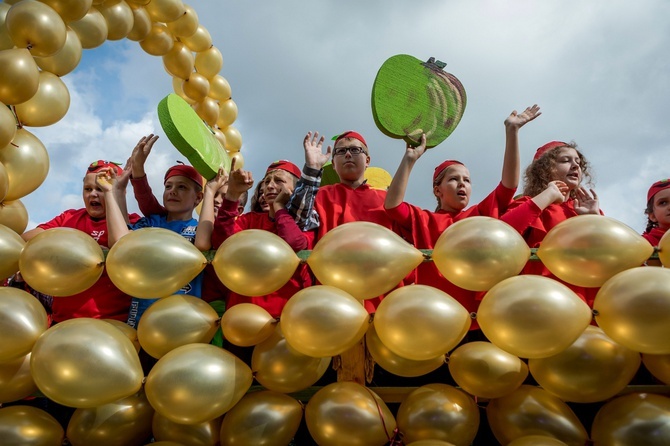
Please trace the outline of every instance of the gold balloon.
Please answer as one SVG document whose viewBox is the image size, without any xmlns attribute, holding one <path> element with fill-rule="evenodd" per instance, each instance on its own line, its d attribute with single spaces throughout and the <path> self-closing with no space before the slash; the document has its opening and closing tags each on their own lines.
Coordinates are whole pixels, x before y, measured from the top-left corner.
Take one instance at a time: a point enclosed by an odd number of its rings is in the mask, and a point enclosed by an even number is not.
<svg viewBox="0 0 670 446">
<path fill-rule="evenodd" d="M 143 374 L 137 353 L 130 340 L 116 328 L 101 320 L 88 318 L 80 318 L 67 320 L 51 327 L 38 339 L 32 351 L 31 368 L 34 380 L 40 390 L 44 395 L 60 404 L 80 408 L 90 408 L 113 402 L 138 392 L 142 384 Z"/>
<path fill-rule="evenodd" d="M 643 354 L 642 357 L 642 362 L 649 372 L 657 379 L 666 384 L 670 384 L 670 354 L 661 355 Z"/>
<path fill-rule="evenodd" d="M 528 374 L 528 366 L 516 356 L 510 354 L 488 342 L 472 342 L 460 345 L 449 357 L 449 371 L 458 386 L 470 394 L 485 398 L 498 398 L 513 392 L 522 385 Z"/>
<path fill-rule="evenodd" d="M 43 410 L 29 406 L 10 406 L 0 409 L 0 438 L 2 438 L 3 444 L 11 445 L 32 446 L 60 446 L 64 439 L 64 431 L 62 427 L 55 418 Z"/>
<path fill-rule="evenodd" d="M 396 424 L 392 414 L 384 402 L 379 396 L 370 389 L 354 382 L 337 382 L 324 387 L 311 397 L 305 409 L 305 416 L 308 429 L 313 439 L 321 446 L 360 446 L 385 445 L 392 438 Z"/>
<path fill-rule="evenodd" d="M 37 127 L 49 126 L 61 120 L 68 111 L 70 103 L 70 95 L 66 85 L 57 75 L 47 71 L 41 71 L 39 77 L 39 87 L 37 92 L 32 98 L 25 102 L 15 106 L 15 111 L 18 119 L 21 124 L 26 126 Z"/>
<path fill-rule="evenodd" d="M 66 38 L 66 26 L 59 14 L 52 8 L 45 3 L 33 0 L 25 0 L 19 2 L 11 7 L 6 16 L 6 24 L 9 34 L 18 48 L 27 48 L 33 56 L 44 57 L 54 55 L 63 48 Z"/>
<path fill-rule="evenodd" d="M 208 79 L 212 78 L 219 73 L 223 66 L 223 60 L 221 52 L 214 46 L 211 47 L 203 51 L 196 53 L 195 60 L 195 67 L 196 71 Z"/>
<path fill-rule="evenodd" d="M 579 420 L 567 404 L 539 387 L 523 385 L 513 393 L 490 401 L 487 407 L 487 417 L 491 428 L 496 438 L 503 444 L 507 444 L 518 438 L 530 435 L 543 435 L 555 438 L 570 445 L 584 445 L 588 438 L 588 434 Z"/>
<path fill-rule="evenodd" d="M 382 343 L 377 334 L 373 324 L 371 324 L 366 333 L 366 346 L 372 357 L 377 364 L 385 370 L 396 375 L 406 377 L 415 377 L 424 375 L 437 369 L 445 363 L 445 356 L 444 354 L 432 359 L 418 361 L 407 359 L 397 355 Z"/>
<path fill-rule="evenodd" d="M 48 57 L 36 57 L 35 60 L 38 66 L 44 71 L 50 72 L 57 76 L 63 76 L 74 70 L 80 62 L 82 55 L 82 44 L 76 32 L 72 29 L 68 27 L 66 41 L 63 48 L 59 52 L 52 56 Z M 69 94 L 68 101 L 69 103 Z"/>
<path fill-rule="evenodd" d="M 660 446 L 670 444 L 670 398 L 659 395 L 643 393 L 634 393 L 617 398 L 605 404 L 598 412 L 594 420 L 591 433 L 594 445 L 633 445 Z"/>
<path fill-rule="evenodd" d="M 219 116 L 217 121 L 217 125 L 221 128 L 225 128 L 233 123 L 237 117 L 238 113 L 238 109 L 236 103 L 232 99 L 228 99 L 220 103 L 219 108 Z"/>
<path fill-rule="evenodd" d="M 218 277 L 224 285 L 232 291 L 245 296 L 260 296 L 269 294 L 279 289 L 288 282 L 296 270 L 300 260 L 288 243 L 275 234 L 264 230 L 251 229 L 238 232 L 224 241 L 218 249 L 212 263 Z"/>
<path fill-rule="evenodd" d="M 144 7 L 134 7 L 133 10 L 133 26 L 131 30 L 127 36 L 128 39 L 134 41 L 141 41 L 146 38 L 149 34 L 151 30 L 152 26 L 152 22 L 149 14 Z"/>
<path fill-rule="evenodd" d="M 581 215 L 561 222 L 548 232 L 536 254 L 551 272 L 564 281 L 578 286 L 589 287 L 601 287 L 609 278 L 622 271 L 640 265 L 653 253 L 653 247 L 640 235 L 630 227 L 612 218 L 599 215 Z"/>
<path fill-rule="evenodd" d="M 190 74 L 189 78 L 183 81 L 182 86 L 182 90 L 186 96 L 193 100 L 197 102 L 202 100 L 206 97 L 209 92 L 209 81 L 205 77 L 198 73 L 194 73 L 196 72 Z"/>
<path fill-rule="evenodd" d="M 283 393 L 291 393 L 305 389 L 318 381 L 326 371 L 331 361 L 331 357 L 323 358 L 316 358 L 304 355 L 290 348 L 279 327 L 274 333 L 267 339 L 256 345 L 253 351 L 251 364 L 255 379 L 267 389 Z"/>
<path fill-rule="evenodd" d="M 211 36 L 209 32 L 206 28 L 199 24 L 196 30 L 191 36 L 186 37 L 182 37 L 180 40 L 184 43 L 194 52 L 198 52 L 206 50 L 212 46 L 212 40 Z"/>
<path fill-rule="evenodd" d="M 484 334 L 493 344 L 510 353 L 522 358 L 541 358 L 555 355 L 570 346 L 582 333 L 589 324 L 592 318 L 591 310 L 575 293 L 566 286 L 550 278 L 532 275 L 522 275 L 507 279 L 494 286 L 484 297 L 478 309 L 477 320 Z"/>
<path fill-rule="evenodd" d="M 401 404 L 398 410 L 397 417 L 398 428 L 403 433 L 403 437 L 406 442 L 431 439 L 447 441 L 457 446 L 465 446 L 471 444 L 478 431 L 480 419 L 479 410 L 473 399 L 464 392 L 452 386 L 444 384 L 429 384 L 418 388 L 409 394 Z"/>
<path fill-rule="evenodd" d="M 141 446 L 152 433 L 152 422 L 154 411 L 150 405 L 143 391 L 117 401 L 91 408 L 80 408 L 75 410 L 67 427 L 67 437 L 72 446 L 114 446 L 118 445 L 133 446 Z"/>
<path fill-rule="evenodd" d="M 173 422 L 181 424 L 198 424 L 221 416 L 236 404 L 249 389 L 253 380 L 250 368 L 236 357 L 227 351 L 209 344 L 190 344 L 172 350 L 159 360 L 148 375 L 145 387 L 149 401 L 156 411 Z"/>
<path fill-rule="evenodd" d="M 337 287 L 359 299 L 367 299 L 376 297 L 391 290 L 411 271 L 423 261 L 423 254 L 389 229 L 371 222 L 354 222 L 341 225 L 330 231 L 318 241 L 307 261 L 318 280 L 323 284 Z M 439 353 L 430 356 L 436 357 Z"/>
<path fill-rule="evenodd" d="M 1 224 L 9 228 L 18 234 L 22 234 L 26 229 L 28 222 L 28 214 L 26 208 L 20 200 L 16 200 L 14 201 L 3 201 L 0 205 L 0 224 Z"/>
<path fill-rule="evenodd" d="M 19 259 L 19 266 L 23 277 L 30 286 L 40 292 L 55 296 L 70 296 L 84 291 L 91 287 L 102 276 L 104 261 L 104 254 L 100 246 L 94 239 L 84 232 L 71 228 L 51 228 L 40 233 L 25 244 Z"/>
<path fill-rule="evenodd" d="M 126 37 L 132 31 L 134 16 L 132 10 L 126 2 L 122 0 L 107 0 L 97 7 L 99 11 L 104 17 L 107 24 L 108 33 L 107 34 L 107 40 L 120 40 Z"/>
<path fill-rule="evenodd" d="M 231 166 L 233 161 L 234 161 L 235 168 L 242 169 L 244 165 L 244 159 L 241 153 L 239 152 L 235 152 L 231 154 L 230 152 L 227 152 L 231 160 Z M 226 142 L 227 140 L 223 141 Z M 225 133 L 224 136 L 225 138 Z"/>
<path fill-rule="evenodd" d="M 2 2 L 0 5 L 0 50 L 2 50 L 14 48 L 15 45 L 11 38 L 5 25 L 7 11 L 11 8 L 11 5 L 6 2 Z"/>
<path fill-rule="evenodd" d="M 670 354 L 670 329 L 666 316 L 670 310 L 670 291 L 668 285 L 670 278 L 670 270 L 658 267 L 638 267 L 617 274 L 605 283 L 596 296 L 594 303 L 597 323 L 607 335 L 620 344 L 637 352 L 653 354 Z"/>
<path fill-rule="evenodd" d="M 10 109 L 4 104 L 0 102 L 0 148 L 2 148 L 9 144 L 15 136 L 17 127 L 16 119 L 14 115 Z M 0 197 L 4 198 L 4 194 L 0 193 Z M 4 171 L 4 165 L 3 168 Z"/>
<path fill-rule="evenodd" d="M 3 280 L 11 276 L 19 270 L 19 258 L 22 250 L 25 244 L 24 240 L 15 232 L 6 226 L 0 224 L 0 280 Z"/>
<path fill-rule="evenodd" d="M 76 21 L 83 18 L 89 10 L 92 5 L 92 0 L 39 0 L 53 8 L 59 15 L 60 15 L 64 22 Z"/>
<path fill-rule="evenodd" d="M 563 442 L 552 437 L 545 436 L 539 435 L 529 435 L 527 436 L 519 437 L 508 444 L 508 446 L 569 446 Z"/>
<path fill-rule="evenodd" d="M 603 401 L 614 396 L 625 388 L 637 371 L 641 361 L 639 353 L 633 351 L 611 340 L 599 327 L 589 326 L 579 338 L 569 347 L 556 355 L 546 358 L 529 360 L 529 366 L 531 373 L 541 387 L 565 401 L 584 403 Z"/>
<path fill-rule="evenodd" d="M 302 354 L 315 357 L 329 357 L 338 355 L 347 350 L 362 339 L 369 326 L 369 315 L 361 303 L 346 292 L 334 287 L 325 285 L 318 285 L 306 288 L 296 293 L 286 304 L 282 311 L 281 316 L 282 331 L 289 345 Z"/>
<path fill-rule="evenodd" d="M 224 128 L 220 128 L 225 137 L 225 150 L 229 152 L 239 152 L 242 146 L 242 138 L 240 133 L 234 126 L 229 126 Z M 238 165 L 236 163 L 236 168 Z"/>
<path fill-rule="evenodd" d="M 4 201 L 12 201 L 29 194 L 38 188 L 46 178 L 49 170 L 49 156 L 43 143 L 33 134 L 24 128 L 17 129 L 16 135 L 11 143 L 0 150 L 0 161 L 4 166 L 7 172 L 9 186 Z"/>
<path fill-rule="evenodd" d="M 0 362 L 0 403 L 4 403 L 16 401 L 24 398 L 38 391 L 38 389 L 32 377 L 30 370 L 30 354 L 10 361 Z"/>
<path fill-rule="evenodd" d="M 225 153 L 224 145 L 225 147 L 225 137 L 219 128 L 215 127 L 214 126 L 211 130 L 218 141 L 221 147 L 221 151 L 222 149 Z"/>
<path fill-rule="evenodd" d="M 192 53 L 182 42 L 175 42 L 171 50 L 163 56 L 163 60 L 166 70 L 173 76 L 177 78 L 186 79 L 192 74 L 194 67 L 194 58 Z"/>
<path fill-rule="evenodd" d="M 161 228 L 143 228 L 131 232 L 120 239 L 110 250 L 107 256 L 106 265 L 108 274 L 113 283 L 126 294 L 140 298 L 149 298 L 166 297 L 175 293 L 199 274 L 206 265 L 206 260 L 203 254 L 191 243 L 175 232 Z"/>
<path fill-rule="evenodd" d="M 1 162 L 0 164 L 0 202 L 2 202 L 7 193 L 8 187 L 9 189 L 9 184 L 7 172 L 3 164 Z"/>
<path fill-rule="evenodd" d="M 137 329 L 138 338 L 141 346 L 147 353 L 155 358 L 160 358 L 170 351 L 180 346 L 193 343 L 209 343 L 219 326 L 219 317 L 216 311 L 206 302 L 199 298 L 187 295 L 173 295 L 153 303 L 142 316 Z"/>
<path fill-rule="evenodd" d="M 145 6 L 153 21 L 167 23 L 174 21 L 181 17 L 185 12 L 185 8 L 181 0 L 152 0 Z"/>
<path fill-rule="evenodd" d="M 439 440 L 420 440 L 413 442 L 405 444 L 408 446 L 455 446 L 451 443 Z"/>
<path fill-rule="evenodd" d="M 153 430 L 154 438 L 158 440 L 165 440 L 171 442 L 178 442 L 173 444 L 195 446 L 219 446 L 220 428 L 223 417 L 218 417 L 210 420 L 195 424 L 182 424 L 176 423 L 163 416 L 156 412 L 153 418 Z"/>
<path fill-rule="evenodd" d="M 269 314 L 265 309 L 258 305 L 250 303 L 241 303 L 228 308 L 221 319 L 221 326 L 224 337 L 230 342 L 235 345 L 245 347 L 256 345 L 270 337 L 275 330 L 278 321 Z"/>
<path fill-rule="evenodd" d="M 21 358 L 30 353 L 39 336 L 48 328 L 48 324 L 46 311 L 42 305 L 34 296 L 20 289 L 11 287 L 1 287 L 0 292 L 0 337 L 3 341 L 0 345 L 0 362 L 10 361 Z"/>
<path fill-rule="evenodd" d="M 24 48 L 15 48 L 0 51 L 0 66 L 2 66 L 2 70 L 0 70 L 0 102 L 7 105 L 19 104 L 28 100 L 37 92 L 39 84 L 39 69 L 30 52 Z"/>
<path fill-rule="evenodd" d="M 220 101 L 225 101 L 231 98 L 231 88 L 227 80 L 223 76 L 217 75 L 210 79 L 210 89 L 209 96 Z"/>
<path fill-rule="evenodd" d="M 193 105 L 193 108 L 201 119 L 211 126 L 215 125 L 219 115 L 219 107 L 217 101 L 209 97 L 205 97 L 204 99 L 197 103 Z"/>
<path fill-rule="evenodd" d="M 110 324 L 118 329 L 132 342 L 134 347 L 138 353 L 141 347 L 138 340 L 137 335 L 137 330 L 126 323 L 118 320 L 112 319 L 101 319 Z"/>
<path fill-rule="evenodd" d="M 197 31 L 199 23 L 198 16 L 195 10 L 188 5 L 184 4 L 184 14 L 175 20 L 167 23 L 168 28 L 175 37 L 183 38 L 192 36 Z"/>
<path fill-rule="evenodd" d="M 507 224 L 497 219 L 481 216 L 477 216 L 456 222 L 445 230 L 436 242 L 432 256 L 435 265 L 445 278 L 461 288 L 474 291 L 486 291 L 496 284 L 505 279 L 519 274 L 527 262 L 530 255 L 530 250 L 521 235 L 513 228 Z"/>
<path fill-rule="evenodd" d="M 67 25 L 77 33 L 83 49 L 88 49 L 95 48 L 103 44 L 107 39 L 109 27 L 105 18 L 97 8 L 92 6 L 84 17 L 77 21 L 71 22 Z"/>
<path fill-rule="evenodd" d="M 188 103 L 192 105 L 196 103 L 193 99 L 189 98 L 183 91 L 182 87 L 183 79 L 177 77 L 173 77 L 172 81 L 173 91 Z M 178 42 L 174 43 L 177 44 Z"/>
<path fill-rule="evenodd" d="M 167 55 L 174 45 L 174 40 L 166 25 L 162 23 L 153 23 L 149 33 L 140 43 L 140 45 L 144 51 L 151 55 L 160 56 Z"/>
<path fill-rule="evenodd" d="M 666 268 L 670 267 L 670 237 L 667 231 L 661 238 L 659 242 L 659 250 L 658 254 L 661 262 Z"/>
<path fill-rule="evenodd" d="M 239 403 L 226 414 L 221 425 L 220 437 L 222 446 L 248 445 L 265 446 L 284 446 L 289 444 L 299 427 L 303 413 L 302 405 L 292 397 L 274 391 L 259 391 L 248 394 L 241 399 Z"/>
</svg>

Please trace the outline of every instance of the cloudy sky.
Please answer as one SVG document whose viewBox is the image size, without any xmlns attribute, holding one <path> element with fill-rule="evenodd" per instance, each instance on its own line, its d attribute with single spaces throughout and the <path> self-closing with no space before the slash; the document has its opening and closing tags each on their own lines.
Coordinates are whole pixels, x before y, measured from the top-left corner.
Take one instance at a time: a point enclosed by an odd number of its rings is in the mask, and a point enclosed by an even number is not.
<svg viewBox="0 0 670 446">
<path fill-rule="evenodd" d="M 371 88 L 379 67 L 392 55 L 409 54 L 426 61 L 431 56 L 448 63 L 446 70 L 461 79 L 468 96 L 464 117 L 452 136 L 422 157 L 412 174 L 406 200 L 426 208 L 434 208 L 430 179 L 434 166 L 448 158 L 459 159 L 469 167 L 473 181 L 473 205 L 499 183 L 504 141 L 503 120 L 512 110 L 538 103 L 543 115 L 522 129 L 520 136 L 523 168 L 529 163 L 536 148 L 550 140 L 575 140 L 594 167 L 596 187 L 604 212 L 641 232 L 645 225 L 644 209 L 647 189 L 652 182 L 670 176 L 670 56 L 670 4 L 664 0 L 626 1 L 617 0 L 475 1 L 427 0 L 323 0 L 319 1 L 221 0 L 193 0 L 189 1 L 225 59 L 221 74 L 229 81 L 239 114 L 234 126 L 242 132 L 245 164 L 259 179 L 270 162 L 283 157 L 303 165 L 302 139 L 308 130 L 317 130 L 328 137 L 352 128 L 366 136 L 374 165 L 394 173 L 404 151 L 404 142 L 384 136 L 374 124 L 370 104 Z M 140 136 L 152 132 L 163 135 L 156 113 L 157 103 L 172 90 L 171 77 L 165 72 L 161 58 L 144 53 L 138 43 L 122 39 L 85 51 L 79 67 L 64 78 L 71 95 L 71 107 L 65 119 L 49 127 L 28 128 L 46 144 L 52 165 L 46 182 L 36 191 L 22 199 L 30 214 L 30 227 L 53 217 L 65 209 L 82 207 L 81 178 L 88 163 L 98 158 L 124 161 Z M 162 193 L 161 177 L 166 168 L 182 157 L 162 135 L 147 168 L 153 188 Z"/>
</svg>

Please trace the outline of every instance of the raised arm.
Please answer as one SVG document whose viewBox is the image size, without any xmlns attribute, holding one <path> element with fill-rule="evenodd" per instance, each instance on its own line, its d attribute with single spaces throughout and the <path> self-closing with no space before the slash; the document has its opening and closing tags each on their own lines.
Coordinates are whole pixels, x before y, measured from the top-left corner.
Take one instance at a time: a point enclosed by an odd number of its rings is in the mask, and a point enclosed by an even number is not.
<svg viewBox="0 0 670 446">
<path fill-rule="evenodd" d="M 520 159 L 518 139 L 518 133 L 519 129 L 529 122 L 541 115 L 540 109 L 536 104 L 528 107 L 520 114 L 514 111 L 510 114 L 504 122 L 506 131 L 506 140 L 501 181 L 504 186 L 510 189 L 517 189 L 520 177 Z"/>
<path fill-rule="evenodd" d="M 408 144 L 405 152 L 398 168 L 387 191 L 384 205 L 385 209 L 392 209 L 398 206 L 403 202 L 410 174 L 416 162 L 426 151 L 426 135 L 422 134 L 419 146 L 415 147 Z"/>
<path fill-rule="evenodd" d="M 121 175 L 117 177 L 117 179 L 113 186 L 113 191 L 117 203 L 125 220 L 126 224 L 130 224 L 129 215 L 128 215 L 126 195 L 127 187 L 132 172 L 130 164 L 130 157 L 127 161 L 123 171 Z"/>
<path fill-rule="evenodd" d="M 155 214 L 160 215 L 167 215 L 167 211 L 154 195 L 147 179 L 144 167 L 147 159 L 158 136 L 151 134 L 141 138 L 133 150 L 130 159 L 130 163 L 132 175 L 131 181 L 133 185 L 134 196 L 138 203 L 141 213 L 146 216 Z"/>
<path fill-rule="evenodd" d="M 228 187 L 222 203 L 214 222 L 211 237 L 211 242 L 212 248 L 217 249 L 226 239 L 244 228 L 236 219 L 238 216 L 238 209 L 237 205 L 240 197 L 244 192 L 249 190 L 253 186 L 254 182 L 251 172 L 238 169 L 231 171 L 228 181 Z M 233 164 L 230 169 L 235 169 Z"/>
<path fill-rule="evenodd" d="M 213 232 L 215 216 L 214 213 L 214 199 L 218 190 L 225 185 L 228 180 L 228 174 L 221 168 L 218 172 L 215 178 L 206 183 L 202 203 L 194 244 L 200 251 L 206 251 L 211 249 L 212 245 L 211 237 Z"/>
<path fill-rule="evenodd" d="M 103 191 L 105 197 L 106 213 L 106 221 L 108 233 L 108 247 L 111 248 L 123 236 L 130 232 L 125 219 L 115 197 L 114 188 L 114 183 L 117 181 L 116 174 L 112 168 L 104 169 L 97 173 L 96 178 L 96 182 Z"/>
</svg>

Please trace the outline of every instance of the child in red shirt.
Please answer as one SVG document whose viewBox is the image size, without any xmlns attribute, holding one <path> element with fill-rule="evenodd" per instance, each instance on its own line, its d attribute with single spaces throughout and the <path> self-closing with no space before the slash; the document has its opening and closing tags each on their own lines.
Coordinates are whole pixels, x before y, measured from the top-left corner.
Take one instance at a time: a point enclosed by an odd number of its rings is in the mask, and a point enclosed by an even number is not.
<svg viewBox="0 0 670 446">
<path fill-rule="evenodd" d="M 648 218 L 647 226 L 645 232 L 641 235 L 654 246 L 658 246 L 659 242 L 670 226 L 670 179 L 665 179 L 653 183 L 650 188 L 647 195 L 647 206 L 645 212 Z"/>
</svg>

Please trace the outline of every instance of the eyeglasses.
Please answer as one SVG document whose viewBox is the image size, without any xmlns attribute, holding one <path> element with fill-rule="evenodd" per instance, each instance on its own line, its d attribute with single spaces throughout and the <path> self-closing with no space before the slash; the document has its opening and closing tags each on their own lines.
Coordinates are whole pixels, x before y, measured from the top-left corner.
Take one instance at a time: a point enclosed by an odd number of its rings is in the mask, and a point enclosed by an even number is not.
<svg viewBox="0 0 670 446">
<path fill-rule="evenodd" d="M 119 166 L 122 164 L 111 161 L 103 160 L 98 160 L 93 162 L 88 166 L 88 171 L 90 172 L 94 172 L 98 169 L 102 168 L 103 167 L 107 167 L 112 165 Z"/>
<path fill-rule="evenodd" d="M 333 155 L 336 156 L 343 156 L 345 155 L 347 151 L 352 155 L 357 155 L 363 153 L 367 155 L 367 153 L 364 148 L 356 146 L 352 146 L 348 147 L 339 147 L 334 149 L 333 151 Z"/>
</svg>

